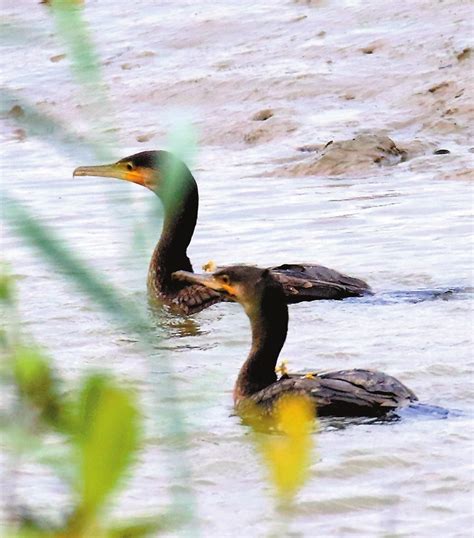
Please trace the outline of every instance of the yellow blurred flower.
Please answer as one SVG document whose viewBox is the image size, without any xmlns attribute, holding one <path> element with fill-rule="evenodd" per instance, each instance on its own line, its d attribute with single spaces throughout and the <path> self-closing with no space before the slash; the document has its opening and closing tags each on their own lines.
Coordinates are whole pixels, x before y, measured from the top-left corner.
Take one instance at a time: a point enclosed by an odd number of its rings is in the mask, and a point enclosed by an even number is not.
<svg viewBox="0 0 474 538">
<path fill-rule="evenodd" d="M 213 260 L 210 260 L 202 266 L 202 269 L 206 272 L 213 272 L 217 269 L 217 265 L 216 264 Z"/>
<path fill-rule="evenodd" d="M 275 488 L 276 493 L 281 501 L 289 501 L 293 498 L 309 477 L 309 469 L 311 464 L 314 441 L 313 433 L 317 427 L 314 405 L 307 396 L 295 393 L 282 396 L 274 405 L 271 416 L 266 423 L 270 430 L 274 430 L 276 434 L 259 434 L 254 437 L 258 449 L 269 472 L 269 478 Z M 261 419 L 252 424 L 262 423 Z"/>
<path fill-rule="evenodd" d="M 276 373 L 282 375 L 280 376 L 288 375 L 288 373 L 287 360 L 283 360 L 276 366 L 275 371 Z"/>
</svg>

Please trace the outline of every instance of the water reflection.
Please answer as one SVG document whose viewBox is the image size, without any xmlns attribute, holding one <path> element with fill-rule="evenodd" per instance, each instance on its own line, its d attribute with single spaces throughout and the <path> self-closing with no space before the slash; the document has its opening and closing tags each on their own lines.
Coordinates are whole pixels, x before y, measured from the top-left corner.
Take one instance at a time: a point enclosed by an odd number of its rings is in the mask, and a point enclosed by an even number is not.
<svg viewBox="0 0 474 538">
<path fill-rule="evenodd" d="M 150 300 L 148 304 L 148 311 L 153 324 L 157 329 L 159 331 L 163 331 L 162 336 L 167 338 L 195 336 L 206 334 L 201 329 L 199 321 L 196 317 L 186 316 L 176 314 L 166 307 L 159 306 L 155 301 Z"/>
</svg>

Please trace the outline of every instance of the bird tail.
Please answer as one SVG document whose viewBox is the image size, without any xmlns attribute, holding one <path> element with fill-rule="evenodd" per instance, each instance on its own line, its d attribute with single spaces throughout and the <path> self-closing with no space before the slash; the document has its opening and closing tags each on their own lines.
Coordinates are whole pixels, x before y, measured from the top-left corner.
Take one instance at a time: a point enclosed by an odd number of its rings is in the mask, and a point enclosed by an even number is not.
<svg viewBox="0 0 474 538">
<path fill-rule="evenodd" d="M 465 416 L 465 413 L 457 409 L 449 409 L 439 406 L 414 402 L 406 407 L 397 410 L 397 415 L 404 418 L 410 418 L 408 417 L 418 418 L 443 419 L 459 417 Z"/>
</svg>

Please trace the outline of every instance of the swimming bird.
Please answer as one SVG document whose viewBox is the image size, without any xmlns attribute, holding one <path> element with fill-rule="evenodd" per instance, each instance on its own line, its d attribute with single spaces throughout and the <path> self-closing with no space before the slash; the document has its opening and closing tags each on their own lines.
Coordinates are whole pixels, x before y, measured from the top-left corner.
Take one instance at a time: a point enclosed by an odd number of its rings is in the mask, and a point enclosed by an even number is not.
<svg viewBox="0 0 474 538">
<path fill-rule="evenodd" d="M 224 294 L 241 304 L 250 320 L 252 335 L 251 349 L 238 374 L 233 393 L 234 405 L 238 413 L 245 416 L 247 410 L 257 408 L 265 412 L 270 412 L 277 400 L 287 394 L 299 394 L 308 397 L 320 416 L 381 416 L 418 400 L 414 393 L 394 377 L 378 371 L 353 369 L 322 373 L 312 372 L 293 374 L 283 373 L 279 379 L 275 371 L 278 357 L 286 339 L 288 323 L 288 308 L 283 286 L 271 270 L 248 266 L 231 266 L 222 268 L 213 274 L 203 275 L 180 271 L 174 277 L 181 279 L 186 279 L 191 283 L 197 283 Z"/>
<path fill-rule="evenodd" d="M 164 223 L 160 238 L 154 250 L 149 267 L 148 280 L 148 287 L 151 298 L 162 304 L 170 306 L 175 312 L 187 314 L 194 313 L 224 299 L 223 295 L 204 286 L 173 280 L 171 274 L 177 270 L 194 271 L 187 252 L 197 222 L 199 198 L 197 184 L 189 168 L 178 158 L 166 151 L 145 151 L 124 158 L 112 164 L 93 166 L 82 166 L 75 169 L 72 176 L 92 176 L 116 178 L 132 182 L 146 187 L 153 192 L 161 199 L 164 209 Z M 371 293 L 370 288 L 364 281 L 318 265 L 296 264 L 285 264 L 271 269 L 276 278 L 282 283 L 288 303 L 321 299 L 339 299 Z"/>
</svg>

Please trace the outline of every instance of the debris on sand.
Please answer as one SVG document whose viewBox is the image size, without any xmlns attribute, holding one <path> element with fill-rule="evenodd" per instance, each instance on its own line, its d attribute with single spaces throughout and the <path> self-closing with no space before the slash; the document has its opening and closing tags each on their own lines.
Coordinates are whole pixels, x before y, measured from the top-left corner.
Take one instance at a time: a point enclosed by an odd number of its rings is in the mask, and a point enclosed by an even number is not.
<svg viewBox="0 0 474 538">
<path fill-rule="evenodd" d="M 270 118 L 274 115 L 274 111 L 270 109 L 264 109 L 259 111 L 252 116 L 252 120 L 255 121 L 265 121 Z"/>
<path fill-rule="evenodd" d="M 392 166 L 404 161 L 407 155 L 406 151 L 398 147 L 388 136 L 377 134 L 361 134 L 350 140 L 336 141 L 329 142 L 310 159 L 293 166 L 289 171 L 294 175 L 338 175 L 358 173 L 374 166 Z M 307 152 L 309 147 L 314 148 L 316 146 L 304 146 L 299 150 Z"/>
</svg>

